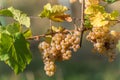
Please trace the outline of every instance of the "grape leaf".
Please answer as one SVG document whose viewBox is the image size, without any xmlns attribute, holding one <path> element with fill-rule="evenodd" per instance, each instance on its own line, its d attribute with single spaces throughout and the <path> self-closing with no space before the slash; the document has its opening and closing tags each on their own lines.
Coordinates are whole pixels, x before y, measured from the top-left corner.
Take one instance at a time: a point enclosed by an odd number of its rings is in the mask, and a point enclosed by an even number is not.
<svg viewBox="0 0 120 80">
<path fill-rule="evenodd" d="M 110 12 L 112 13 L 104 13 L 103 15 L 106 19 L 111 20 L 116 20 L 118 18 L 119 14 L 119 12 L 115 10 L 115 11 Z"/>
<path fill-rule="evenodd" d="M 65 10 L 66 11 L 69 9 L 65 6 L 59 5 L 50 6 L 52 5 L 49 3 L 44 6 L 44 10 L 38 15 L 42 18 L 46 17 L 54 21 L 61 22 L 65 20 L 65 18 L 70 17 L 70 15 L 69 14 L 65 14 Z"/>
<path fill-rule="evenodd" d="M 119 17 L 119 13 L 116 11 L 111 12 L 113 13 L 108 13 L 106 12 L 104 7 L 99 5 L 91 5 L 85 9 L 85 14 L 89 15 L 89 16 L 90 24 L 94 27 L 99 27 L 107 25 L 109 22 L 110 24 L 110 20 L 114 20 L 117 19 L 118 15 Z M 89 21 L 86 20 L 85 23 L 86 24 L 88 25 L 89 23 Z M 111 25 L 112 25 L 112 24 L 111 23 Z"/>
<path fill-rule="evenodd" d="M 99 27 L 107 25 L 109 22 L 110 21 L 105 20 L 105 17 L 100 13 L 97 14 L 93 17 L 90 18 L 91 25 L 93 25 L 93 27 Z"/>
<path fill-rule="evenodd" d="M 21 27 L 19 23 L 15 22 L 16 23 L 13 23 L 9 25 L 7 25 L 6 29 L 9 33 L 13 35 L 15 33 L 16 33 L 20 31 L 20 27 Z"/>
<path fill-rule="evenodd" d="M 45 37 L 45 42 L 50 43 L 51 43 L 52 37 L 53 36 L 49 35 Z"/>
<path fill-rule="evenodd" d="M 50 18 L 51 20 L 59 22 L 62 22 L 71 16 L 68 14 L 57 14 L 55 15 L 51 15 Z"/>
<path fill-rule="evenodd" d="M 84 24 L 86 28 L 92 28 L 92 26 L 89 20 L 85 20 Z"/>
<path fill-rule="evenodd" d="M 0 33 L 1 37 L 0 35 L 0 60 L 3 61 L 7 61 L 5 60 L 9 59 L 9 53 L 7 52 L 11 44 L 10 42 L 14 42 L 13 41 L 12 37 L 5 33 Z"/>
<path fill-rule="evenodd" d="M 6 27 L 2 26 L 0 26 L 0 34 L 4 33 L 10 35 L 10 34 L 6 29 Z"/>
<path fill-rule="evenodd" d="M 52 12 L 52 10 L 51 12 L 52 8 L 50 3 L 49 3 L 44 6 L 44 10 L 41 12 L 39 16 L 42 18 L 45 17 L 49 17 Z"/>
<path fill-rule="evenodd" d="M 7 9 L 1 9 L 0 11 L 0 15 L 4 16 L 13 17 L 13 16 L 12 12 Z"/>
<path fill-rule="evenodd" d="M 105 11 L 104 7 L 99 5 L 92 5 L 88 7 L 85 9 L 85 14 L 93 15 L 99 12 L 104 13 Z"/>
<path fill-rule="evenodd" d="M 52 13 L 63 13 L 69 9 L 65 6 L 59 5 L 54 5 L 52 8 Z"/>
<path fill-rule="evenodd" d="M 13 18 L 21 24 L 27 26 L 25 27 L 30 27 L 30 18 L 24 13 L 23 13 L 19 10 L 15 9 L 12 7 L 8 8 L 8 10 L 12 12 L 13 16 Z"/>
<path fill-rule="evenodd" d="M 84 24 L 86 28 L 92 28 L 93 26 L 92 27 L 91 23 L 89 19 L 89 15 L 85 15 L 85 20 Z"/>
<path fill-rule="evenodd" d="M 52 26 L 52 31 L 55 32 L 60 32 L 64 30 L 64 28 L 60 26 L 58 27 Z"/>
<path fill-rule="evenodd" d="M 88 0 L 89 4 L 93 5 L 98 4 L 99 4 L 100 1 L 98 0 Z"/>
<path fill-rule="evenodd" d="M 110 19 L 113 20 L 117 19 L 119 15 L 119 12 L 117 11 L 112 11 L 114 12 L 110 13 Z"/>
<path fill-rule="evenodd" d="M 6 31 L 6 27 L 0 26 L 0 33 L 2 33 L 5 29 Z"/>
<path fill-rule="evenodd" d="M 10 7 L 7 9 L 0 10 L 0 15 L 4 16 L 13 17 L 13 19 L 14 19 L 21 24 L 24 25 L 28 28 L 30 27 L 30 19 L 26 14 L 21 12 L 21 11 L 16 9 L 12 7 Z"/>
<path fill-rule="evenodd" d="M 32 36 L 32 32 L 31 29 L 29 29 L 24 32 L 24 37 L 27 38 L 31 37 Z"/>
<path fill-rule="evenodd" d="M 112 3 L 118 0 L 103 0 L 108 3 Z"/>
<path fill-rule="evenodd" d="M 0 49 L 0 57 L 1 61 L 5 61 L 5 63 L 9 65 L 14 71 L 16 73 L 18 73 L 24 70 L 27 64 L 29 64 L 32 58 L 31 53 L 29 48 L 29 44 L 24 37 L 22 33 L 19 32 L 15 34 L 14 37 L 11 36 L 5 33 L 1 33 L 1 36 L 0 43 L 1 41 L 0 46 L 1 44 Z"/>
</svg>

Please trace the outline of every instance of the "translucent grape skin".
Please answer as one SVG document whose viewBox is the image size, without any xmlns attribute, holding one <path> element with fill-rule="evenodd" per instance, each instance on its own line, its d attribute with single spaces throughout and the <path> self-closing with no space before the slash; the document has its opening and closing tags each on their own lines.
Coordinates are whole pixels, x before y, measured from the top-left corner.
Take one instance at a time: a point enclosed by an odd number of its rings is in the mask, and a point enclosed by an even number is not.
<svg viewBox="0 0 120 80">
<path fill-rule="evenodd" d="M 116 47 L 116 46 L 118 42 L 119 38 L 119 34 L 115 31 L 112 30 L 112 31 L 108 28 L 110 27 L 104 27 L 106 26 L 102 27 L 96 27 L 92 28 L 92 31 L 88 34 L 86 38 L 87 38 L 88 41 L 92 42 L 94 47 L 94 51 L 96 51 L 101 54 L 107 56 L 109 61 L 111 62 L 114 61 L 116 54 L 116 49 L 115 51 Z"/>
<path fill-rule="evenodd" d="M 43 61 L 45 65 L 44 66 L 44 70 L 46 71 L 46 75 L 51 76 L 53 76 L 56 70 L 55 60 L 56 62 L 57 60 L 60 61 L 69 60 L 72 56 L 72 51 L 76 51 L 75 52 L 80 48 L 79 43 L 80 45 L 80 39 L 79 35 L 80 37 L 80 32 L 76 30 L 75 29 L 72 34 L 70 33 L 66 33 L 68 34 L 64 33 L 60 32 L 62 33 L 56 33 L 52 38 L 51 43 L 48 43 L 44 41 L 39 44 L 38 48 L 39 48 L 41 52 L 43 57 Z"/>
</svg>

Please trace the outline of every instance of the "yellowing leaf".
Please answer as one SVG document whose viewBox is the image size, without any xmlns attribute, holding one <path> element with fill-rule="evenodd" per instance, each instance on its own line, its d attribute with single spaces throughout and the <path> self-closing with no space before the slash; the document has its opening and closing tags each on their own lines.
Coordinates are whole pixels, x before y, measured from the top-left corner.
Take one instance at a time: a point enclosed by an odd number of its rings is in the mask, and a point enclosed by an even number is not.
<svg viewBox="0 0 120 80">
<path fill-rule="evenodd" d="M 52 9 L 51 4 L 49 3 L 45 5 L 44 8 L 46 10 L 51 11 Z"/>
<path fill-rule="evenodd" d="M 70 15 L 69 14 L 65 14 L 65 10 L 66 11 L 69 9 L 65 6 L 59 5 L 50 6 L 52 5 L 49 3 L 44 6 L 44 10 L 41 12 L 39 16 L 43 18 L 44 17 L 46 17 L 52 20 L 57 22 L 61 22 L 65 20 L 65 18 L 70 17 Z"/>
<path fill-rule="evenodd" d="M 104 13 L 105 11 L 104 7 L 99 5 L 92 5 L 88 7 L 85 9 L 85 14 L 94 15 L 99 12 Z"/>
<path fill-rule="evenodd" d="M 59 5 L 54 5 L 52 8 L 52 13 L 63 13 L 69 9 L 65 6 Z"/>
<path fill-rule="evenodd" d="M 57 15 L 52 15 L 51 14 L 50 19 L 57 22 L 61 22 L 65 20 L 67 18 L 71 16 L 67 14 L 59 14 Z"/>
<path fill-rule="evenodd" d="M 93 27 L 99 27 L 107 25 L 109 22 L 110 21 L 105 20 L 105 17 L 100 13 L 96 14 L 95 16 L 91 18 L 90 17 L 91 25 L 93 25 Z"/>
<path fill-rule="evenodd" d="M 55 32 L 60 32 L 64 30 L 64 28 L 62 27 L 58 27 L 52 26 L 52 30 Z"/>
<path fill-rule="evenodd" d="M 99 4 L 100 1 L 98 0 L 88 0 L 91 5 L 95 4 Z"/>
</svg>

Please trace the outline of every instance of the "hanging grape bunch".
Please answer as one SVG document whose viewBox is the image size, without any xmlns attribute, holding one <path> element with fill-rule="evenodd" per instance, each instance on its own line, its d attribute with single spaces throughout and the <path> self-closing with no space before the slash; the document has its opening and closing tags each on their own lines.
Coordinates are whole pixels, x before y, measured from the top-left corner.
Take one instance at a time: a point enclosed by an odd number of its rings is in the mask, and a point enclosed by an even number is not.
<svg viewBox="0 0 120 80">
<path fill-rule="evenodd" d="M 78 51 L 82 45 L 82 40 L 84 32 L 84 31 L 88 32 L 88 34 L 85 38 L 93 44 L 93 51 L 105 56 L 109 58 L 108 59 L 111 63 L 116 57 L 116 46 L 118 43 L 120 39 L 120 32 L 116 32 L 116 31 L 111 29 L 114 25 L 120 22 L 118 18 L 119 14 L 117 11 L 113 11 L 108 13 L 103 6 L 101 6 L 100 2 L 104 1 L 108 3 L 112 3 L 118 0 L 79 0 L 81 7 L 81 18 L 73 18 L 69 15 L 71 14 L 64 13 L 69 10 L 66 6 L 58 5 L 53 5 L 53 6 L 49 3 L 45 5 L 43 10 L 39 15 L 39 17 L 43 18 L 45 17 L 55 22 L 72 22 L 74 27 L 71 31 L 63 26 L 57 27 L 51 24 L 50 22 L 50 27 L 46 33 L 41 35 L 32 36 L 32 32 L 30 28 L 30 18 L 24 13 L 23 12 L 12 7 L 5 9 L 0 9 L 0 16 L 4 16 L 13 18 L 13 23 L 8 24 L 4 25 L 0 25 L 0 60 L 3 61 L 13 69 L 16 74 L 22 72 L 25 68 L 31 61 L 32 57 L 30 49 L 28 40 L 37 40 L 41 41 L 40 42 L 38 48 L 39 48 L 43 61 L 44 65 L 44 69 L 46 73 L 48 76 L 54 76 L 56 69 L 57 71 L 56 62 L 70 60 L 72 56 L 72 53 Z M 75 2 L 76 0 L 72 1 Z M 41 39 L 42 37 L 42 41 L 40 39 Z"/>
<path fill-rule="evenodd" d="M 119 37 L 117 36 L 119 36 L 117 32 L 113 31 L 110 31 L 107 27 L 105 28 L 106 27 L 102 27 L 98 28 L 93 28 L 92 30 L 87 36 L 88 41 L 92 42 L 94 47 L 94 51 L 98 51 L 97 52 L 106 56 L 108 56 L 108 58 L 110 62 L 114 60 L 116 55 L 116 51 L 115 53 L 116 49 L 115 51 L 116 47 L 117 43 L 118 43 Z M 105 29 L 107 28 L 107 30 Z"/>
<path fill-rule="evenodd" d="M 113 21 L 117 18 L 118 14 L 116 11 L 114 11 L 111 13 L 107 13 L 104 9 L 104 7 L 100 6 L 98 2 L 99 0 L 94 1 L 96 2 L 92 2 L 92 0 L 89 1 L 89 6 L 87 6 L 85 10 L 85 14 L 89 16 L 89 19 L 92 26 L 92 30 L 89 33 L 86 38 L 87 38 L 88 41 L 92 42 L 94 47 L 94 51 L 96 51 L 101 54 L 107 56 L 110 62 L 114 60 L 116 55 L 115 49 L 119 39 L 120 39 L 119 37 L 120 37 L 118 32 L 111 30 L 110 29 L 111 26 L 117 22 L 115 22 Z M 91 8 L 94 11 L 90 11 Z"/>
<path fill-rule="evenodd" d="M 57 32 L 54 34 L 53 35 L 51 39 L 51 42 L 49 43 L 44 41 L 39 44 L 39 48 L 42 52 L 43 59 L 44 65 L 45 63 L 44 70 L 45 70 L 47 75 L 50 76 L 52 76 L 54 73 L 56 69 L 55 68 L 55 61 L 58 61 L 56 60 L 61 61 L 68 60 L 70 59 L 72 55 L 72 51 L 76 52 L 80 47 L 79 45 L 80 43 L 80 39 L 79 35 L 80 37 L 80 32 L 76 30 L 71 31 L 73 32 L 67 32 L 67 33 L 63 31 L 64 32 Z"/>
</svg>

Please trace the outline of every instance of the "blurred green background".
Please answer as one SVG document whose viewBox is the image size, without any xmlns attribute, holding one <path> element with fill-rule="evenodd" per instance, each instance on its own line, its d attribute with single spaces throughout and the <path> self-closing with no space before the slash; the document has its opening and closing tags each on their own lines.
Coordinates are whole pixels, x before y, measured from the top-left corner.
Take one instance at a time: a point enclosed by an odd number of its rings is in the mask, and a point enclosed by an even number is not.
<svg viewBox="0 0 120 80">
<path fill-rule="evenodd" d="M 13 74 L 15 73 L 5 64 L 6 63 L 0 62 L 0 80 L 120 80 L 120 55 L 117 49 L 116 51 L 118 55 L 115 61 L 111 63 L 109 62 L 108 62 L 107 58 L 96 53 L 93 53 L 92 50 L 92 46 L 90 42 L 86 41 L 85 37 L 84 36 L 82 48 L 76 53 L 73 53 L 73 54 L 72 58 L 68 61 L 61 62 L 57 62 L 57 70 L 54 76 L 53 77 L 49 77 L 45 75 L 45 73 L 43 69 L 43 63 L 38 49 L 37 48 L 39 42 L 35 41 L 30 41 L 31 45 L 31 50 L 33 54 L 33 59 L 31 63 L 27 67 L 24 72 L 17 75 Z M 16 8 L 21 10 L 26 13 L 31 17 L 31 26 L 33 33 L 33 35 L 42 34 L 49 28 L 49 20 L 47 19 L 42 19 L 38 17 L 38 15 L 41 11 L 44 5 L 49 2 L 49 3 L 54 4 L 61 4 L 67 6 L 71 10 L 67 12 L 69 13 L 74 17 L 80 18 L 80 9 L 81 5 L 78 0 L 0 0 L 0 8 L 8 8 L 6 7 L 12 6 Z M 119 11 L 120 13 L 120 1 L 118 1 L 116 2 L 108 5 L 105 3 L 101 2 L 102 5 L 106 6 L 106 10 L 110 12 L 110 11 L 114 10 L 114 9 Z M 52 22 L 53 25 L 62 25 L 66 27 L 67 28 L 71 29 L 73 28 L 71 23 L 63 23 L 61 24 Z M 0 21 L 5 25 L 9 19 L 8 18 L 0 17 Z M 120 24 L 117 24 L 113 29 L 120 31 L 120 27 L 119 29 Z M 86 33 L 83 35 L 85 36 L 88 34 Z"/>
</svg>

